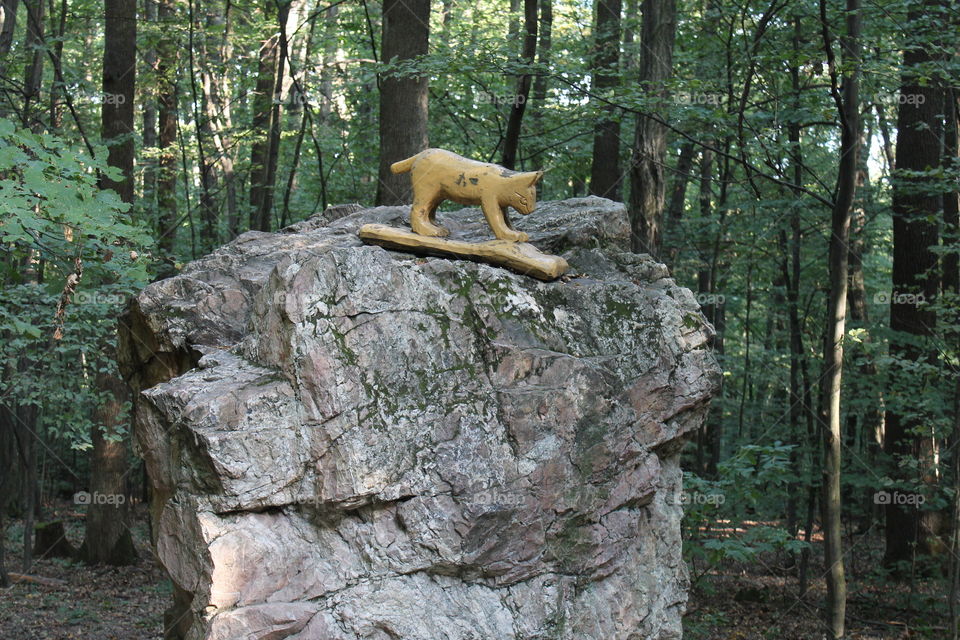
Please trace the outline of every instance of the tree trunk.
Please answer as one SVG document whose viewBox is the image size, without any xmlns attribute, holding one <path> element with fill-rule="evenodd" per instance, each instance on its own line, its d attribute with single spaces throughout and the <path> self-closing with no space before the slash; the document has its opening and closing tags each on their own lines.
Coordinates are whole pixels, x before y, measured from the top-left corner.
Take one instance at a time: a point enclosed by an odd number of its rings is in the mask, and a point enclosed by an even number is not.
<svg viewBox="0 0 960 640">
<path fill-rule="evenodd" d="M 954 188 L 944 193 L 943 212 L 943 245 L 949 249 L 943 256 L 942 279 L 942 287 L 945 292 L 960 293 L 960 199 L 960 192 L 957 188 L 957 173 L 960 168 L 958 157 L 960 150 L 960 136 L 958 130 L 960 115 L 959 96 L 957 87 L 950 87 L 945 92 L 945 103 L 944 156 L 943 163 L 948 176 L 952 175 Z"/>
<path fill-rule="evenodd" d="M 696 151 L 695 145 L 691 142 L 685 142 L 681 147 L 678 155 L 674 179 L 670 192 L 670 197 L 667 209 L 666 227 L 664 233 L 669 259 L 668 264 L 675 264 L 682 244 L 681 238 L 670 238 L 672 234 L 678 233 L 685 206 L 687 189 L 690 179 Z M 710 153 L 707 149 L 703 153 Z"/>
<path fill-rule="evenodd" d="M 261 187 L 262 191 L 257 217 L 259 224 L 258 229 L 262 231 L 269 231 L 272 226 L 272 215 L 275 189 L 277 165 L 280 143 L 281 121 L 281 107 L 286 63 L 289 57 L 289 53 L 286 26 L 292 2 L 277 4 L 277 23 L 279 31 L 277 53 L 277 58 L 272 106 L 270 113 L 269 135 L 263 180 Z"/>
<path fill-rule="evenodd" d="M 176 191 L 178 174 L 176 151 L 178 124 L 178 101 L 176 79 L 179 45 L 173 36 L 167 35 L 159 40 L 157 47 L 158 109 L 159 127 L 159 147 L 157 193 L 157 215 L 158 247 L 162 258 L 172 263 L 178 227 L 178 217 Z M 176 20 L 175 0 L 158 0 L 157 14 L 160 25 L 171 23 Z"/>
<path fill-rule="evenodd" d="M 157 176 L 157 113 L 156 92 L 142 83 L 139 90 L 142 104 L 142 152 L 140 161 L 143 166 L 143 180 L 141 192 L 138 197 L 144 210 L 152 214 L 155 210 L 156 204 Z M 157 82 L 157 51 L 155 46 L 150 46 L 143 49 L 144 63 L 154 81 L 154 87 Z M 157 0 L 143 0 L 143 20 L 151 30 L 156 28 L 157 18 Z"/>
<path fill-rule="evenodd" d="M 642 114 L 637 119 L 631 163 L 629 208 L 632 232 L 631 247 L 634 252 L 646 252 L 655 257 L 659 255 L 665 192 L 664 172 L 663 168 L 666 150 L 667 127 Z M 676 0 L 643 0 L 641 9 L 642 17 L 640 83 L 647 97 L 646 108 L 664 117 L 666 113 L 666 82 L 672 74 L 673 47 L 676 29 Z"/>
<path fill-rule="evenodd" d="M 380 77 L 379 128 L 380 151 L 376 205 L 391 205 L 411 203 L 412 191 L 409 175 L 393 174 L 390 169 L 391 164 L 412 156 L 428 147 L 428 79 L 427 75 L 400 77 L 388 72 Z M 381 60 L 386 63 L 395 63 L 425 55 L 428 51 L 430 0 L 383 0 Z"/>
<path fill-rule="evenodd" d="M 602 104 L 597 107 L 604 114 L 595 122 L 592 155 L 590 186 L 590 194 L 620 201 L 622 197 L 620 165 L 620 123 L 615 106 L 611 104 Z M 594 54 L 592 62 L 593 84 L 593 93 L 608 100 L 611 90 L 619 85 L 620 77 L 621 0 L 596 0 L 596 20 Z"/>
<path fill-rule="evenodd" d="M 848 285 L 848 249 L 852 206 L 856 192 L 860 141 L 859 96 L 860 26 L 859 0 L 846 0 L 846 32 L 840 40 L 842 52 L 842 70 L 838 70 L 835 63 L 825 0 L 820 0 L 821 21 L 833 95 L 841 125 L 841 140 L 836 195 L 831 218 L 831 233 L 829 247 L 829 289 L 825 333 L 823 370 L 821 381 L 820 419 L 824 445 L 823 495 L 822 503 L 827 592 L 827 625 L 833 638 L 838 639 L 844 636 L 846 601 L 846 588 L 842 540 L 841 505 L 841 394 L 843 353 Z M 838 76 L 842 76 L 842 88 Z"/>
<path fill-rule="evenodd" d="M 232 59 L 232 24 L 229 10 L 231 6 L 228 0 L 224 11 L 219 11 L 219 5 L 209 5 L 206 22 L 208 30 L 214 33 L 209 38 L 209 63 L 205 68 L 204 84 L 206 93 L 210 96 L 208 118 L 213 128 L 212 137 L 217 153 L 217 158 L 223 178 L 226 195 L 225 203 L 227 223 L 226 228 L 228 239 L 238 235 L 239 219 L 237 188 L 235 173 L 235 149 L 229 133 L 232 129 L 231 98 L 228 66 L 224 62 Z M 219 28 L 219 45 L 214 39 Z"/>
<path fill-rule="evenodd" d="M 277 81 L 277 68 L 279 55 L 279 36 L 270 27 L 271 35 L 263 39 L 259 52 L 258 72 L 254 97 L 252 101 L 252 118 L 251 127 L 254 136 L 251 151 L 249 186 L 249 229 L 269 231 L 269 218 L 265 220 L 260 219 L 262 208 L 269 156 L 271 135 L 271 120 L 274 99 L 273 95 Z"/>
<path fill-rule="evenodd" d="M 504 167 L 512 169 L 516 166 L 521 128 L 527 100 L 528 100 L 533 76 L 529 73 L 523 73 L 518 78 L 504 138 L 504 148 L 501 163 Z M 533 65 L 536 52 L 537 36 L 537 0 L 524 0 L 524 34 L 523 47 L 521 57 L 524 64 Z"/>
<path fill-rule="evenodd" d="M 134 100 L 136 53 L 136 0 L 106 0 L 102 90 L 104 98 L 101 105 L 101 136 L 108 146 L 108 165 L 121 169 L 122 177 L 118 182 L 103 175 L 99 182 L 100 189 L 114 189 L 125 202 L 132 203 L 134 198 L 133 168 L 134 164 Z"/>
<path fill-rule="evenodd" d="M 66 90 L 64 83 L 57 80 L 56 76 L 51 86 L 50 97 L 50 129 L 55 131 L 60 129 L 62 125 L 63 109 L 63 100 Z M 52 52 L 56 71 L 62 69 L 62 58 L 68 10 L 67 0 L 61 0 L 60 12 L 57 22 L 57 28 Z"/>
<path fill-rule="evenodd" d="M 927 174 L 903 175 L 902 172 L 929 172 L 940 165 L 941 152 L 943 92 L 936 82 L 921 80 L 935 60 L 931 46 L 915 44 L 904 49 L 901 95 L 913 99 L 900 101 L 898 110 L 896 152 L 893 186 L 893 284 L 890 305 L 890 326 L 895 333 L 890 344 L 890 352 L 893 357 L 891 379 L 908 378 L 911 374 L 897 370 L 915 362 L 936 359 L 935 351 L 920 344 L 933 334 L 937 318 L 932 304 L 940 286 L 935 249 L 938 243 L 937 217 L 941 215 L 942 195 L 936 187 L 937 175 Z M 912 558 L 916 545 L 925 546 L 927 535 L 920 535 L 921 519 L 918 508 L 892 501 L 886 505 L 886 545 L 884 563 L 891 568 Z M 916 461 L 921 457 L 921 437 L 912 432 L 924 423 L 911 408 L 893 403 L 888 404 L 884 449 L 892 458 Z M 907 21 L 926 33 L 939 28 L 931 16 L 937 15 L 939 3 L 935 0 L 925 0 L 922 7 L 911 11 Z M 919 480 L 903 467 L 897 466 L 892 475 L 895 480 L 910 483 Z M 922 298 L 926 304 L 916 304 Z"/>
<path fill-rule="evenodd" d="M 13 38 L 16 27 L 16 20 L 19 0 L 3 0 L 2 4 L 3 12 L 3 21 L 0 27 L 0 75 L 4 75 L 5 67 L 3 58 L 8 54 L 12 46 Z"/>
<path fill-rule="evenodd" d="M 130 520 L 129 499 L 126 490 L 126 475 L 129 470 L 128 449 L 124 438 L 123 409 L 127 394 L 124 382 L 111 373 L 102 372 L 96 376 L 96 384 L 104 403 L 97 409 L 91 435 L 93 446 L 91 457 L 90 501 L 87 509 L 85 538 L 82 555 L 89 564 L 130 565 L 136 557 L 129 525 Z M 120 170 L 122 177 L 118 182 L 102 177 L 99 186 L 104 189 L 115 189 L 125 202 L 132 203 L 134 198 L 134 142 L 133 138 L 136 53 L 136 0 L 106 0 L 103 71 L 103 93 L 116 99 L 103 101 L 101 111 L 102 137 L 109 145 L 108 164 Z M 114 347 L 103 344 L 102 351 L 106 357 L 114 357 Z"/>
<path fill-rule="evenodd" d="M 540 21 L 539 26 L 539 42 L 537 46 L 537 59 L 542 70 L 538 72 L 533 82 L 533 114 L 532 112 L 534 134 L 538 140 L 543 140 L 543 111 L 546 104 L 547 92 L 547 80 L 548 72 L 542 69 L 549 68 L 552 46 L 553 0 L 539 0 Z M 536 169 L 541 166 L 541 153 L 537 152 L 531 155 L 531 161 Z M 541 194 L 546 193 L 545 181 L 542 177 L 538 187 Z"/>
<path fill-rule="evenodd" d="M 218 226 L 219 210 L 214 195 L 219 191 L 218 178 L 215 171 L 214 160 L 209 157 L 205 143 L 212 138 L 213 128 L 208 114 L 210 99 L 206 87 L 197 81 L 197 63 L 195 53 L 198 40 L 196 33 L 199 21 L 193 0 L 188 1 L 189 38 L 188 47 L 189 57 L 188 74 L 192 99 L 193 117 L 196 128 L 195 137 L 197 148 L 197 162 L 199 170 L 201 191 L 200 200 L 200 215 L 201 221 L 200 230 L 201 246 L 204 251 L 209 251 L 218 245 Z M 202 60 L 199 64 L 206 65 L 209 61 L 206 50 L 206 37 L 199 39 Z"/>
<path fill-rule="evenodd" d="M 130 497 L 126 489 L 126 477 L 130 470 L 129 455 L 126 441 L 123 406 L 127 399 L 127 392 L 123 381 L 111 374 L 98 374 L 96 384 L 106 399 L 95 414 L 97 423 L 91 431 L 92 448 L 91 461 L 90 501 L 87 509 L 85 539 L 80 553 L 88 564 L 128 565 L 136 561 L 136 554 L 130 530 Z"/>
<path fill-rule="evenodd" d="M 37 132 L 42 129 L 42 122 L 33 118 L 34 103 L 39 101 L 41 87 L 43 76 L 43 61 L 45 56 L 44 33 L 45 11 L 45 4 L 43 0 L 24 0 L 27 21 L 25 43 L 26 50 L 30 53 L 24 71 L 23 104 L 21 120 L 23 126 Z"/>
</svg>

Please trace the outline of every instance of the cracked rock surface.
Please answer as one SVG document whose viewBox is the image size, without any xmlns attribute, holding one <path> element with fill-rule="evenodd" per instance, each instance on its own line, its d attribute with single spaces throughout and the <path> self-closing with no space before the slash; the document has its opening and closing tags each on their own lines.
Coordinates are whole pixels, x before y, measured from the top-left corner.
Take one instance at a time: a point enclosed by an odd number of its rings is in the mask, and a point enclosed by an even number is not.
<svg viewBox="0 0 960 640">
<path fill-rule="evenodd" d="M 175 585 L 175 601 L 166 618 L 170 637 L 195 639 L 450 640 L 680 638 L 687 575 L 681 556 L 678 448 L 702 423 L 719 371 L 705 344 L 711 335 L 692 294 L 671 281 L 664 266 L 628 251 L 629 227 L 623 205 L 595 197 L 542 203 L 532 215 L 515 221 L 539 249 L 565 256 L 575 277 L 549 284 L 483 264 L 407 255 L 361 244 L 355 233 L 364 222 L 405 225 L 405 207 L 340 207 L 276 233 L 250 232 L 140 293 L 122 320 L 120 364 L 135 393 L 135 437 L 149 473 L 155 549 Z M 455 237 L 477 242 L 492 237 L 476 209 L 438 215 Z"/>
</svg>

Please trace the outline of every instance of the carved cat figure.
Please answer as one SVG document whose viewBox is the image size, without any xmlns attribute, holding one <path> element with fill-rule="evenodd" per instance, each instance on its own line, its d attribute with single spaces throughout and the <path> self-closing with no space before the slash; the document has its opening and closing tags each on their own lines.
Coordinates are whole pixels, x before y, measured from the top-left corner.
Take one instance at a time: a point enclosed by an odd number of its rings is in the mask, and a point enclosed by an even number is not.
<svg viewBox="0 0 960 640">
<path fill-rule="evenodd" d="M 449 200 L 466 205 L 480 205 L 486 219 L 496 237 L 503 240 L 525 242 L 529 234 L 513 230 L 506 212 L 508 206 L 525 215 L 531 213 L 536 205 L 536 185 L 543 175 L 543 171 L 529 172 L 517 172 L 492 164 L 467 159 L 446 150 L 431 148 L 391 165 L 392 172 L 396 174 L 411 172 L 413 200 L 411 211 L 411 226 L 416 233 L 427 236 L 442 237 L 449 235 L 449 230 L 436 224 L 436 209 L 442 201 Z"/>
</svg>

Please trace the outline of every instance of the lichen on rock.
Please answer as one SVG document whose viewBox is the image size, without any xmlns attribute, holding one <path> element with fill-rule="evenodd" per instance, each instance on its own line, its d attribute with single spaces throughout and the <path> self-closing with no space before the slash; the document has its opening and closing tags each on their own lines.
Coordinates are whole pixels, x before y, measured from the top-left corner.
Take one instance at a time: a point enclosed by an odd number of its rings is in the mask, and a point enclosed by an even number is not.
<svg viewBox="0 0 960 640">
<path fill-rule="evenodd" d="M 411 256 L 361 244 L 355 232 L 363 223 L 399 224 L 406 207 L 379 207 L 308 220 L 273 234 L 251 232 L 142 291 L 122 321 L 121 367 L 136 392 L 135 438 L 151 479 L 155 547 L 175 586 L 177 604 L 167 617 L 173 637 L 216 639 L 575 639 L 680 638 L 687 574 L 681 557 L 678 453 L 685 436 L 701 426 L 719 372 L 706 344 L 711 332 L 690 292 L 674 284 L 662 264 L 628 252 L 629 229 L 623 205 L 592 197 L 543 204 L 518 224 L 541 250 L 564 255 L 577 277 L 548 284 L 483 264 Z M 478 211 L 466 210 L 443 215 L 455 237 L 475 240 L 486 233 Z"/>
</svg>

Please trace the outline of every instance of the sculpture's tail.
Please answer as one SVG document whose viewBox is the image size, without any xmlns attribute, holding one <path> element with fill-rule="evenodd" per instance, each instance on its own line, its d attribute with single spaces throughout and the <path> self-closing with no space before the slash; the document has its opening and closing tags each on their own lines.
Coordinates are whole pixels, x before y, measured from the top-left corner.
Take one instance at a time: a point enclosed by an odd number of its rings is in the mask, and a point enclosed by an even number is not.
<svg viewBox="0 0 960 640">
<path fill-rule="evenodd" d="M 391 169 L 392 173 L 397 174 L 409 172 L 411 169 L 413 164 L 417 157 L 415 154 L 414 156 L 398 162 L 392 164 Z"/>
</svg>

